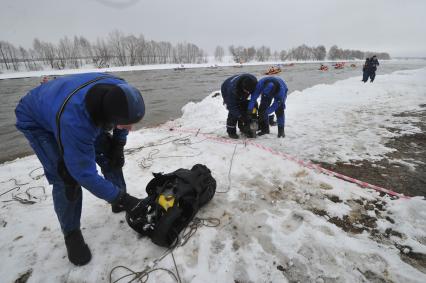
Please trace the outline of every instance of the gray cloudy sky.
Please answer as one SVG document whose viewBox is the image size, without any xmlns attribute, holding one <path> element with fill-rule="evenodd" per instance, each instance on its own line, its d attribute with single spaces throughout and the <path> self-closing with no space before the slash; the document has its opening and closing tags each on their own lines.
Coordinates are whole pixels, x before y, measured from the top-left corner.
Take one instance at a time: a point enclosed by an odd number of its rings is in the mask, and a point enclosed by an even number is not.
<svg viewBox="0 0 426 283">
<path fill-rule="evenodd" d="M 173 42 L 186 41 L 195 43 L 208 52 L 212 53 L 216 45 L 228 46 L 232 44 L 236 45 L 255 46 L 266 45 L 275 50 L 288 49 L 304 43 L 308 45 L 325 45 L 328 49 L 333 43 L 343 48 L 388 52 L 393 56 L 426 56 L 426 0 L 256 0 L 114 0 L 2 0 L 0 14 L 0 40 L 6 40 L 16 45 L 30 47 L 35 36 L 44 41 L 56 42 L 63 36 L 83 35 L 92 42 L 98 37 L 106 37 L 108 33 L 116 29 L 128 34 L 138 35 L 142 33 L 146 38 Z"/>
</svg>

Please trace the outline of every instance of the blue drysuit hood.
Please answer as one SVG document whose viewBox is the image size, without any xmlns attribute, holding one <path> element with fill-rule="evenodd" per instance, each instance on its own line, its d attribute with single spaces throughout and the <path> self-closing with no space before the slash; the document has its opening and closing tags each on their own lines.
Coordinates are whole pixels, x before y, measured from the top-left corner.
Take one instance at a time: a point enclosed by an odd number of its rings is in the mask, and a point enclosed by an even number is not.
<svg viewBox="0 0 426 283">
<path fill-rule="evenodd" d="M 136 123 L 140 121 L 143 117 L 145 113 L 145 107 L 144 102 L 142 96 L 139 91 L 134 87 L 128 84 L 119 84 L 115 86 L 120 88 L 123 92 L 125 96 L 127 103 L 127 117 L 111 117 L 114 119 L 111 121 L 118 125 L 126 125 Z"/>
</svg>

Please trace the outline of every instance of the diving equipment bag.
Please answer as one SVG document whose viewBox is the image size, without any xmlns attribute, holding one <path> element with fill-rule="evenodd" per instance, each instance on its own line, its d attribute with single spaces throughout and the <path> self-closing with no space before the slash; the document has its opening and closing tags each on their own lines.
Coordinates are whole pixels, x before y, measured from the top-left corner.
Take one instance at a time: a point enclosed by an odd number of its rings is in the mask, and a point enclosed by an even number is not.
<svg viewBox="0 0 426 283">
<path fill-rule="evenodd" d="M 190 223 L 200 208 L 213 198 L 216 191 L 216 180 L 212 177 L 211 172 L 205 165 L 200 164 L 196 164 L 190 170 L 182 168 L 168 174 L 158 173 L 153 173 L 154 177 L 148 184 L 146 188 L 148 203 L 146 207 L 146 213 L 137 217 L 131 217 L 126 213 L 126 220 L 130 227 L 143 236 L 148 236 L 156 244 L 160 246 L 169 247 L 175 244 L 178 238 L 179 233 Z"/>
</svg>

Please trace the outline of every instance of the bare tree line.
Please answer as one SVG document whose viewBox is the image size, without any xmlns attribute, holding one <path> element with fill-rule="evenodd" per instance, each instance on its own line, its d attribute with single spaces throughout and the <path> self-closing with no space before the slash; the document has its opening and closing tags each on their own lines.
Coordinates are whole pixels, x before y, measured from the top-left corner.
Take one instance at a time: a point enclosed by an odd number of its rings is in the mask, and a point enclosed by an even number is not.
<svg viewBox="0 0 426 283">
<path fill-rule="evenodd" d="M 92 43 L 82 36 L 74 36 L 72 39 L 67 37 L 61 38 L 57 44 L 42 41 L 37 38 L 34 39 L 32 48 L 26 49 L 22 47 L 16 47 L 11 43 L 4 41 L 0 41 L 0 69 L 19 71 L 23 69 L 31 71 L 43 69 L 43 65 L 47 65 L 54 69 L 79 68 L 86 64 L 92 64 L 98 68 L 117 66 L 155 64 L 164 64 L 203 63 L 207 62 L 207 54 L 195 44 L 185 42 L 174 45 L 169 42 L 161 41 L 146 40 L 143 35 L 136 37 L 133 35 L 126 35 L 119 31 L 114 31 L 109 34 L 107 38 L 98 38 L 96 42 Z"/>
<path fill-rule="evenodd" d="M 113 31 L 105 38 L 99 38 L 93 43 L 82 36 L 67 37 L 61 38 L 57 44 L 42 41 L 37 38 L 34 39 L 32 48 L 26 49 L 21 46 L 17 47 L 6 41 L 0 41 L 0 69 L 17 71 L 22 70 L 27 70 L 31 71 L 40 70 L 46 65 L 53 69 L 80 68 L 84 65 L 91 64 L 98 68 L 117 66 L 156 64 L 166 64 L 203 63 L 207 62 L 207 54 L 195 44 L 185 42 L 174 45 L 169 42 L 148 40 L 142 36 L 127 35 L 119 31 Z M 273 60 L 277 61 L 294 60 L 323 60 L 327 58 L 331 60 L 362 59 L 376 55 L 380 59 L 390 59 L 390 55 L 384 52 L 378 53 L 346 49 L 341 49 L 334 44 L 327 53 L 326 48 L 322 45 L 311 47 L 304 44 L 288 50 L 272 51 L 268 46 L 255 47 L 229 46 L 228 50 L 234 61 L 238 63 L 242 63 L 256 60 L 262 62 Z M 214 58 L 221 63 L 225 55 L 225 49 L 221 46 L 217 46 L 214 52 Z"/>
<path fill-rule="evenodd" d="M 365 52 L 357 50 L 341 49 L 337 47 L 339 46 L 333 45 L 330 49 L 328 55 L 330 60 L 347 59 L 364 59 L 376 55 L 378 59 L 382 59 L 387 60 L 391 58 L 389 54 L 384 52 L 368 52 L 370 51 Z"/>
<path fill-rule="evenodd" d="M 236 47 L 232 45 L 228 48 L 233 60 L 238 63 L 248 62 L 254 60 L 262 62 L 272 60 L 276 61 L 281 60 L 281 61 L 290 60 L 316 60 L 320 61 L 326 59 L 326 57 L 331 60 L 341 60 L 360 59 L 364 59 L 373 55 L 377 55 L 378 59 L 390 59 L 390 55 L 383 52 L 379 53 L 345 49 L 340 49 L 335 45 L 331 47 L 328 53 L 324 45 L 320 45 L 315 47 L 311 47 L 304 44 L 294 48 L 292 48 L 288 51 L 284 50 L 271 52 L 270 47 L 263 46 L 256 48 L 253 46 L 248 48 L 241 46 Z M 224 56 L 224 48 L 217 45 L 214 56 L 217 61 L 222 61 Z"/>
</svg>

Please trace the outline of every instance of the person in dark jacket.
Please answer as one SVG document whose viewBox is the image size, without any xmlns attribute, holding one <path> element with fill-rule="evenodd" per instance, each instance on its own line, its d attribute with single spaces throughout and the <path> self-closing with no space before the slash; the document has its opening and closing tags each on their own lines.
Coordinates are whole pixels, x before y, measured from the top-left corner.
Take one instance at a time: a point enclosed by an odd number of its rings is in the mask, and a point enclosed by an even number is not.
<svg viewBox="0 0 426 283">
<path fill-rule="evenodd" d="M 251 97 L 247 112 L 251 114 L 258 97 L 261 96 L 261 100 L 259 108 L 259 126 L 260 132 L 257 134 L 260 136 L 265 134 L 269 134 L 269 122 L 268 116 L 274 112 L 277 118 L 278 132 L 278 137 L 285 137 L 284 127 L 285 125 L 285 115 L 284 111 L 286 107 L 285 105 L 288 89 L 283 79 L 271 76 L 260 79 Z"/>
<path fill-rule="evenodd" d="M 54 186 L 52 192 L 54 208 L 64 235 L 69 261 L 78 266 L 87 264 L 91 258 L 91 252 L 84 240 L 80 228 L 80 220 L 82 204 L 81 185 L 98 197 L 112 204 L 112 212 L 126 211 L 130 214 L 140 214 L 145 212 L 144 201 L 127 194 L 122 169 L 124 162 L 123 148 L 131 125 L 141 120 L 145 112 L 144 101 L 139 91 L 121 79 L 107 74 L 93 73 L 64 76 L 42 84 L 32 90 L 20 100 L 15 110 L 17 120 L 16 127 L 25 135 L 43 167 L 48 182 Z M 101 168 L 103 177 L 98 174 L 96 167 L 97 162 Z"/>
<path fill-rule="evenodd" d="M 369 64 L 369 74 L 370 82 L 372 83 L 374 80 L 376 75 L 377 67 L 378 65 L 379 67 L 379 63 L 376 55 L 375 55 L 370 59 Z"/>
<path fill-rule="evenodd" d="M 247 134 L 249 131 L 249 122 L 246 110 L 248 105 L 248 98 L 255 88 L 257 83 L 256 77 L 250 74 L 245 73 L 243 74 L 235 75 L 225 80 L 221 87 L 221 94 L 228 110 L 227 126 L 227 132 L 230 138 L 237 139 L 239 138 L 236 131 L 237 122 L 240 131 Z"/>
<path fill-rule="evenodd" d="M 365 62 L 363 66 L 363 78 L 362 80 L 365 84 L 368 81 L 369 75 L 370 58 L 366 58 Z"/>
</svg>

